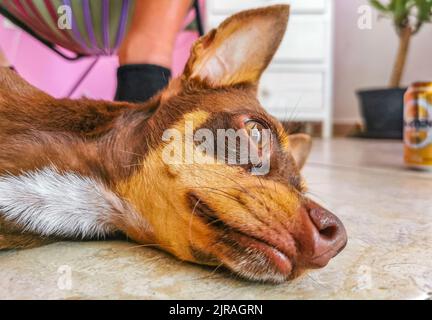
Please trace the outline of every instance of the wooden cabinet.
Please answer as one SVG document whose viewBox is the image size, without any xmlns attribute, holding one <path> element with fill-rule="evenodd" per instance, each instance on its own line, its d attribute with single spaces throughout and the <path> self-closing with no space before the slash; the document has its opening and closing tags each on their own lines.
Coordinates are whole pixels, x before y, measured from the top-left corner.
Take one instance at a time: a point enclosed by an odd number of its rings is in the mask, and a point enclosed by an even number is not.
<svg viewBox="0 0 432 320">
<path fill-rule="evenodd" d="M 323 137 L 330 137 L 332 133 L 332 77 L 333 21 L 333 0 L 280 0 L 276 1 L 270 0 L 207 0 L 206 12 L 207 16 L 206 23 L 208 29 L 216 27 L 228 16 L 238 11 L 261 6 L 265 6 L 278 3 L 287 3 L 291 5 L 291 14 L 287 33 L 272 63 L 263 76 L 259 90 L 259 98 L 267 111 L 281 120 L 304 121 L 318 121 L 323 123 Z"/>
</svg>

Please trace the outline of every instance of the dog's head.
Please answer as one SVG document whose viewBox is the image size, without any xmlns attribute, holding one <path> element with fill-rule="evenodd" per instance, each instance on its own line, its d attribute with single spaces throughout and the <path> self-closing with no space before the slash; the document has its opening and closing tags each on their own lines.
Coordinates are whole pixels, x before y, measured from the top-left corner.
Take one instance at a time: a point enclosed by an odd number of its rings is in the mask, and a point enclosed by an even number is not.
<svg viewBox="0 0 432 320">
<path fill-rule="evenodd" d="M 257 87 L 261 75 L 270 62 L 285 32 L 289 13 L 289 6 L 279 5 L 242 12 L 231 17 L 195 43 L 189 60 L 182 76 L 173 80 L 158 98 L 158 108 L 148 121 L 150 136 L 148 140 L 149 150 L 133 175 L 118 185 L 118 192 L 132 203 L 145 218 L 151 227 L 147 235 L 126 227 L 126 232 L 138 242 L 154 242 L 181 259 L 211 266 L 223 265 L 237 274 L 252 280 L 278 282 L 293 278 L 307 268 L 322 267 L 344 247 L 347 239 L 344 227 L 337 217 L 305 196 L 306 187 L 300 172 L 311 147 L 310 137 L 303 135 L 287 135 L 281 124 L 267 113 L 257 98 Z"/>
</svg>

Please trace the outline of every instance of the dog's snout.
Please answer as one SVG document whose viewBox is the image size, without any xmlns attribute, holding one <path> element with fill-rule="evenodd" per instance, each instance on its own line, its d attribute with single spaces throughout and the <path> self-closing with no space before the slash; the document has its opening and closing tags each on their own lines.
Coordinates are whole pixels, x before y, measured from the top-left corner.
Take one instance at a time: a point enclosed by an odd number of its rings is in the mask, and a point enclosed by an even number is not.
<svg viewBox="0 0 432 320">
<path fill-rule="evenodd" d="M 320 238 L 325 241 L 335 241 L 337 242 L 343 240 L 340 238 L 347 238 L 344 232 L 344 228 L 340 220 L 333 214 L 326 210 L 322 208 L 316 208 L 309 211 L 309 215 L 313 223 L 317 229 L 320 235 Z"/>
<path fill-rule="evenodd" d="M 347 235 L 344 227 L 341 221 L 334 214 L 315 203 L 311 202 L 307 210 L 311 225 L 310 233 L 311 249 L 312 254 L 307 257 L 305 263 L 311 267 L 323 267 L 346 246 L 347 240 Z"/>
</svg>

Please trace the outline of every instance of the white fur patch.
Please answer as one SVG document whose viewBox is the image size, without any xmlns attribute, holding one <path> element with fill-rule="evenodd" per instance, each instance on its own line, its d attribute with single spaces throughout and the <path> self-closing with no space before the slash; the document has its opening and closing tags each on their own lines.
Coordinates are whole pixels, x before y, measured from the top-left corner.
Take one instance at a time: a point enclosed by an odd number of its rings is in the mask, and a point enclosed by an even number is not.
<svg viewBox="0 0 432 320">
<path fill-rule="evenodd" d="M 0 214 L 7 220 L 15 222 L 25 230 L 46 236 L 76 237 L 89 238 L 106 236 L 117 229 L 112 222 L 112 216 L 119 213 L 124 209 L 123 202 L 116 195 L 94 179 L 73 173 L 61 173 L 52 167 L 16 176 L 10 175 L 0 176 Z"/>
</svg>

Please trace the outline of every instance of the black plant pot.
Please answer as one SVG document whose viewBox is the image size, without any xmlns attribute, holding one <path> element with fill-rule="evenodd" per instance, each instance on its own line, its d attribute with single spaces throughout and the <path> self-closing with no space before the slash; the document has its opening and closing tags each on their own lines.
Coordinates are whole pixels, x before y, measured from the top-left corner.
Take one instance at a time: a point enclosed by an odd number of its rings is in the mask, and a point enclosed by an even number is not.
<svg viewBox="0 0 432 320">
<path fill-rule="evenodd" d="M 360 101 L 361 111 L 364 121 L 366 131 L 361 134 L 360 137 L 383 139 L 403 139 L 403 117 L 404 95 L 407 89 L 399 88 L 395 88 L 393 89 L 361 90 L 357 92 Z"/>
</svg>

